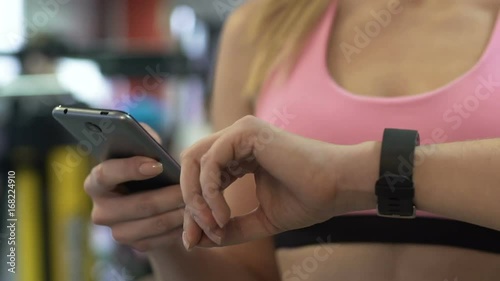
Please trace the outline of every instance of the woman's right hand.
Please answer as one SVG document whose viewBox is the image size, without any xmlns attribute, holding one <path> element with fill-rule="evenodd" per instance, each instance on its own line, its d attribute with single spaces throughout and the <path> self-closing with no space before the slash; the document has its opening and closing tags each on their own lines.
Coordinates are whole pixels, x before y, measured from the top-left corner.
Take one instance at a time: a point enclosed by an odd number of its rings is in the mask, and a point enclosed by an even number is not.
<svg viewBox="0 0 500 281">
<path fill-rule="evenodd" d="M 176 243 L 182 246 L 182 228 L 184 213 L 184 205 L 181 190 L 179 185 L 170 186 L 154 190 L 125 195 L 119 192 L 120 184 L 130 181 L 145 180 L 156 176 L 162 172 L 163 168 L 161 164 L 152 159 L 144 157 L 133 157 L 131 158 L 107 160 L 94 167 L 86 179 L 84 185 L 85 191 L 91 198 L 93 202 L 92 220 L 95 224 L 109 226 L 112 231 L 113 238 L 118 242 L 130 246 L 139 251 L 147 251 L 164 247 L 168 247 Z M 142 124 L 156 139 L 159 139 L 152 129 Z"/>
<path fill-rule="evenodd" d="M 184 212 L 184 208 L 180 186 L 176 185 L 154 190 L 125 195 L 119 193 L 119 184 L 134 180 L 142 180 L 151 178 L 161 173 L 163 167 L 154 160 L 146 157 L 131 157 L 133 158 L 107 160 L 94 167 L 85 181 L 84 187 L 86 192 L 93 200 L 92 220 L 95 224 L 109 226 L 112 231 L 113 238 L 118 242 L 132 247 L 140 251 L 147 251 L 155 248 L 168 246 L 174 243 L 181 243 L 182 228 Z"/>
</svg>

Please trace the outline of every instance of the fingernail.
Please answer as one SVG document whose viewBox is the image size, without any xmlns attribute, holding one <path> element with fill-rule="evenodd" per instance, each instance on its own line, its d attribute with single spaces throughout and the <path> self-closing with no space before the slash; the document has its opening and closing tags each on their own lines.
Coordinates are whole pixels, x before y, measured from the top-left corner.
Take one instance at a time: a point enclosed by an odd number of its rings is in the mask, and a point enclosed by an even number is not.
<svg viewBox="0 0 500 281">
<path fill-rule="evenodd" d="M 183 231 L 182 236 L 183 244 L 186 250 L 190 251 L 191 247 L 191 246 L 188 240 L 187 239 L 187 235 L 185 231 Z"/>
<path fill-rule="evenodd" d="M 220 228 L 224 228 L 225 224 L 221 222 L 219 218 L 212 210 L 212 215 Z"/>
<path fill-rule="evenodd" d="M 222 238 L 216 235 L 215 234 L 213 238 L 212 236 L 213 243 L 214 242 L 218 245 L 220 246 L 222 243 Z"/>
<path fill-rule="evenodd" d="M 141 165 L 140 164 L 139 171 L 142 175 L 148 176 L 152 176 L 160 174 L 163 170 L 163 166 L 161 163 L 157 162 L 149 162 Z"/>
<path fill-rule="evenodd" d="M 218 245 L 221 245 L 222 243 L 223 230 L 221 229 L 217 229 L 213 231 L 212 230 L 213 242 L 214 242 Z"/>
</svg>

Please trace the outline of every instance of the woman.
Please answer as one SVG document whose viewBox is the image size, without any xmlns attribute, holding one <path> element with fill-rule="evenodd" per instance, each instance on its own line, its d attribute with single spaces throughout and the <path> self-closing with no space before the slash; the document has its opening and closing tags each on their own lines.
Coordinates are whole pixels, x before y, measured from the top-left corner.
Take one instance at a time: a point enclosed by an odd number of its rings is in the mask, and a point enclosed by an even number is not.
<svg viewBox="0 0 500 281">
<path fill-rule="evenodd" d="M 430 1 L 406 1 L 254 0 L 246 4 L 233 14 L 226 25 L 221 45 L 214 91 L 213 122 L 216 130 L 221 130 L 246 115 L 252 114 L 290 132 L 312 139 L 343 145 L 349 145 L 380 139 L 384 127 L 419 129 L 423 144 L 500 137 L 499 127 L 495 122 L 500 102 L 499 79 L 500 22 L 498 18 L 500 2 L 496 0 Z M 423 212 L 421 222 L 381 221 L 371 212 L 349 214 L 312 227 L 279 235 L 275 239 L 265 238 L 235 246 L 213 249 L 194 248 L 189 253 L 184 250 L 181 235 L 183 224 L 182 194 L 179 186 L 123 197 L 112 192 L 120 182 L 148 178 L 161 172 L 162 167 L 150 159 L 135 158 L 108 161 L 96 167 L 87 179 L 85 186 L 94 201 L 93 219 L 95 223 L 111 226 L 115 240 L 148 252 L 158 280 L 316 280 L 497 280 L 500 273 L 500 256 L 493 246 L 499 235 L 492 230 L 440 218 Z M 256 208 L 255 183 L 251 176 L 247 176 L 230 185 L 225 194 L 232 216 L 243 215 Z M 385 233 L 410 228 L 410 235 L 386 238 Z M 188 219 L 184 228 L 192 228 L 193 221 Z"/>
</svg>

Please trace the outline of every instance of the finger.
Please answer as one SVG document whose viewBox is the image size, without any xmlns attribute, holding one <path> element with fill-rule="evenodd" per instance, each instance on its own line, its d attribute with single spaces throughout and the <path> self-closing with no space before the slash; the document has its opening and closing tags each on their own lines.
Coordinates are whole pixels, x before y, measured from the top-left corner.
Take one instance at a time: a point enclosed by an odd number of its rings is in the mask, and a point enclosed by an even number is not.
<svg viewBox="0 0 500 281">
<path fill-rule="evenodd" d="M 182 193 L 179 185 L 154 190 L 146 191 L 129 195 L 100 200 L 95 200 L 92 215 L 93 223 L 101 225 L 111 225 L 122 222 L 141 219 L 151 217 L 177 209 L 184 208 L 184 203 L 182 199 Z"/>
<path fill-rule="evenodd" d="M 181 171 L 181 187 L 187 212 L 191 218 L 187 222 L 189 223 L 196 218 L 195 224 L 199 226 L 200 228 L 208 231 L 216 225 L 217 225 L 215 221 L 212 217 L 211 211 L 201 195 L 201 189 L 199 183 L 199 166 L 195 164 L 189 166 L 183 165 Z M 185 230 L 187 234 L 186 238 L 190 245 L 197 245 L 199 238 L 198 229 L 192 227 Z M 187 180 L 191 183 L 184 184 Z M 183 182 L 184 177 L 184 183 Z"/>
<path fill-rule="evenodd" d="M 223 235 L 223 231 L 218 225 L 206 203 L 204 204 L 207 205 L 203 209 L 203 211 L 197 210 L 190 210 L 191 215 L 193 219 L 196 223 L 211 240 L 218 244 L 222 243 Z"/>
<path fill-rule="evenodd" d="M 214 141 L 218 138 L 220 134 L 215 134 L 198 142 L 181 155 L 181 171 L 180 182 L 183 199 L 186 205 L 187 214 L 192 217 L 190 219 L 186 218 L 185 223 L 190 225 L 185 230 L 185 237 L 186 243 L 192 246 L 197 244 L 202 234 L 197 233 L 202 231 L 197 228 L 206 229 L 209 234 L 211 229 L 214 229 L 217 224 L 213 218 L 211 211 L 202 196 L 202 192 L 199 180 L 200 176 L 200 166 L 199 161 L 202 155 L 207 151 Z M 192 226 L 192 224 L 198 224 L 194 220 L 195 216 L 200 224 L 199 228 Z"/>
<path fill-rule="evenodd" d="M 224 170 L 221 171 L 221 168 L 215 163 L 213 161 L 212 156 L 213 154 L 212 149 L 204 156 L 203 155 L 200 166 L 200 182 L 203 198 L 210 210 L 214 219 L 220 228 L 223 228 L 224 226 L 230 218 L 231 214 L 230 209 L 223 195 L 223 189 L 236 179 L 230 175 Z M 226 181 L 223 188 L 223 180 Z"/>
<path fill-rule="evenodd" d="M 222 243 L 217 245 L 205 239 L 200 242 L 197 246 L 204 247 L 225 246 L 239 244 L 260 239 L 274 235 L 284 231 L 273 225 L 267 218 L 260 206 L 249 214 L 233 218 L 229 221 L 223 230 L 224 231 Z"/>
<path fill-rule="evenodd" d="M 140 124 L 147 132 L 149 134 L 159 143 L 161 144 L 161 139 L 158 133 L 147 124 L 143 122 L 140 122 Z"/>
<path fill-rule="evenodd" d="M 218 138 L 219 134 L 216 134 L 195 143 L 192 147 L 181 154 L 181 167 L 180 183 L 183 195 L 183 199 L 187 206 L 190 206 L 193 201 L 195 195 L 202 194 L 201 187 L 199 182 L 200 174 L 200 159 L 206 152 L 217 138 Z"/>
<path fill-rule="evenodd" d="M 124 244 L 130 244 L 137 241 L 169 233 L 173 230 L 182 227 L 183 219 L 184 209 L 179 209 L 174 211 L 165 213 L 152 217 L 140 220 L 124 222 L 111 226 L 113 238 L 119 243 Z"/>
<path fill-rule="evenodd" d="M 211 248 L 220 247 L 222 246 L 216 243 L 205 234 L 203 232 L 201 238 L 198 243 L 195 247 L 206 248 Z"/>
<path fill-rule="evenodd" d="M 163 246 L 173 245 L 177 243 L 180 243 L 181 239 L 182 231 L 182 227 L 173 230 L 165 234 L 161 234 L 155 237 L 148 238 L 135 242 L 130 246 L 136 250 L 142 252 L 152 252 L 156 250 L 163 251 Z"/>
<path fill-rule="evenodd" d="M 191 215 L 187 210 L 185 210 L 184 215 L 183 231 L 182 236 L 183 243 L 186 250 L 190 250 L 191 249 L 198 244 L 203 233 L 201 229 L 196 223 Z"/>
<path fill-rule="evenodd" d="M 158 175 L 163 171 L 163 167 L 161 163 L 149 158 L 137 156 L 123 159 L 113 159 L 105 161 L 94 167 L 85 181 L 84 186 L 86 192 L 92 197 L 101 196 L 114 190 L 116 186 L 124 182 L 142 180 L 148 179 Z"/>
<path fill-rule="evenodd" d="M 223 230 L 218 227 L 217 223 L 213 217 L 210 210 L 205 202 L 202 203 L 198 203 L 200 206 L 203 205 L 206 207 L 196 209 L 190 208 L 191 209 L 186 208 L 185 227 L 186 236 L 184 237 L 185 241 L 185 245 L 187 249 L 194 247 L 198 244 L 201 236 L 204 233 L 213 241 L 219 245 L 222 241 Z M 198 194 L 197 198 L 202 201 L 203 199 Z"/>
<path fill-rule="evenodd" d="M 235 130 L 224 135 L 217 139 L 200 161 L 200 181 L 203 197 L 212 211 L 213 216 L 221 229 L 229 220 L 231 215 L 229 207 L 222 193 L 223 189 L 230 185 L 237 178 L 249 173 L 248 166 L 244 159 L 251 155 L 252 150 L 248 140 L 242 137 L 241 133 Z M 241 165 L 238 160 L 243 160 L 245 166 Z M 236 171 L 236 174 L 229 173 Z"/>
</svg>

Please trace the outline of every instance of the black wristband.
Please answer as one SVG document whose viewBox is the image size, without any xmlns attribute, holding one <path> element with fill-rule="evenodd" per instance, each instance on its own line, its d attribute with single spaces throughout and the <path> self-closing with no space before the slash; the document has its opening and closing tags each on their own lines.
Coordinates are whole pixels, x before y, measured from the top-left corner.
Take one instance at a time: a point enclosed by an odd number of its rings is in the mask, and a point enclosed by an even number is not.
<svg viewBox="0 0 500 281">
<path fill-rule="evenodd" d="M 376 194 L 378 198 L 377 209 L 379 216 L 395 218 L 415 218 L 416 208 L 413 201 L 414 197 L 413 171 L 414 165 L 414 157 L 415 147 L 419 145 L 419 135 L 417 131 L 411 130 L 385 129 L 382 143 L 379 178 L 376 184 Z"/>
</svg>

